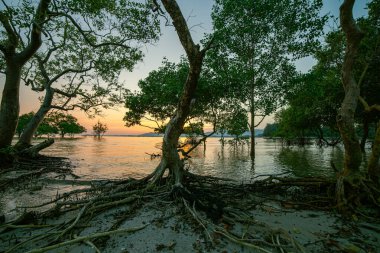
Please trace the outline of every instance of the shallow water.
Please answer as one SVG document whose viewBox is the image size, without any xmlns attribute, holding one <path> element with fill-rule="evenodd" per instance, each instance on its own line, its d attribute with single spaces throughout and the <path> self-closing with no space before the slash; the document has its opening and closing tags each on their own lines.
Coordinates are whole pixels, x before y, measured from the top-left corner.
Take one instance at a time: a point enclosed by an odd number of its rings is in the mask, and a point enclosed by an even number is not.
<svg viewBox="0 0 380 253">
<path fill-rule="evenodd" d="M 256 157 L 254 161 L 250 159 L 248 146 L 234 148 L 228 145 L 222 146 L 217 138 L 208 138 L 206 148 L 200 146 L 190 154 L 192 158 L 187 161 L 186 168 L 195 173 L 235 179 L 239 181 L 250 181 L 258 175 L 288 173 L 292 176 L 300 177 L 305 176 L 334 175 L 330 164 L 332 160 L 337 167 L 341 166 L 343 153 L 341 148 L 319 148 L 315 146 L 285 148 L 278 141 L 261 138 L 256 138 Z M 160 153 L 161 137 L 120 137 L 106 136 L 99 140 L 90 136 L 72 139 L 56 140 L 55 144 L 42 153 L 49 155 L 68 157 L 76 167 L 73 172 L 84 179 L 117 179 L 129 177 L 142 177 L 152 172 L 159 162 L 159 158 L 152 159 L 145 153 Z"/>
<path fill-rule="evenodd" d="M 195 173 L 203 175 L 209 175 L 233 179 L 240 181 L 248 182 L 258 177 L 270 174 L 281 174 L 285 173 L 289 176 L 297 177 L 312 176 L 334 176 L 330 164 L 332 160 L 338 169 L 342 166 L 343 153 L 341 148 L 319 148 L 315 146 L 299 147 L 293 147 L 289 148 L 283 147 L 279 141 L 260 138 L 256 138 L 256 157 L 254 162 L 250 159 L 248 146 L 234 148 L 229 145 L 222 146 L 217 138 L 208 138 L 206 148 L 200 146 L 191 153 L 192 158 L 186 162 L 186 168 Z M 160 153 L 162 137 L 118 137 L 106 136 L 100 140 L 92 137 L 81 137 L 73 139 L 56 139 L 55 144 L 43 151 L 42 154 L 69 158 L 75 167 L 74 172 L 81 180 L 98 179 L 120 179 L 130 177 L 140 178 L 152 172 L 159 162 L 160 157 L 152 160 L 148 154 Z M 16 190 L 9 189 L 0 195 L 0 215 L 4 215 L 7 221 L 13 219 L 19 214 L 27 210 L 19 207 L 29 207 L 43 203 L 62 193 L 82 187 L 58 183 L 51 184 L 40 182 L 42 189 L 37 191 L 31 190 L 35 181 L 30 181 L 18 186 Z"/>
</svg>

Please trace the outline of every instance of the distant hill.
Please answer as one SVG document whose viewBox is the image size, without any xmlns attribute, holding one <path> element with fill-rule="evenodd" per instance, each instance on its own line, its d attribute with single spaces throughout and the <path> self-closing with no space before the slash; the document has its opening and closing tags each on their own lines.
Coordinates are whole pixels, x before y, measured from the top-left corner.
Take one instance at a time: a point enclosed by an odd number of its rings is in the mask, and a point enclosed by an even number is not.
<svg viewBox="0 0 380 253">
<path fill-rule="evenodd" d="M 103 136 L 113 136 L 128 137 L 126 136 L 135 137 L 163 137 L 163 134 L 160 134 L 151 132 L 149 133 L 144 133 L 139 135 L 123 134 L 106 134 Z M 255 129 L 255 136 L 258 137 L 262 137 L 263 135 L 263 129 Z M 245 136 L 250 136 L 250 132 L 248 131 L 247 131 L 242 135 Z M 222 135 L 218 134 L 213 134 L 212 137 L 219 137 Z M 84 134 L 81 136 L 93 136 L 93 134 Z M 225 134 L 224 137 L 232 137 L 231 135 L 227 134 Z M 208 134 L 211 132 L 207 132 L 204 134 Z M 184 136 L 186 135 L 182 135 L 180 136 Z"/>
<path fill-rule="evenodd" d="M 265 130 L 261 129 L 255 129 L 255 136 L 258 137 L 262 137 L 263 135 L 263 131 Z M 245 131 L 247 132 L 243 133 L 243 136 L 249 136 L 251 135 L 249 131 Z M 221 135 L 219 134 L 216 134 L 212 135 L 212 137 L 221 137 Z M 232 137 L 231 135 L 227 134 L 225 134 L 224 137 Z M 209 131 L 208 133 L 210 133 Z"/>
<path fill-rule="evenodd" d="M 142 134 L 136 136 L 143 137 L 162 137 L 163 135 L 164 134 L 152 133 L 146 133 Z"/>
<path fill-rule="evenodd" d="M 260 137 L 264 136 L 263 135 L 264 129 L 255 129 L 255 136 Z"/>
</svg>

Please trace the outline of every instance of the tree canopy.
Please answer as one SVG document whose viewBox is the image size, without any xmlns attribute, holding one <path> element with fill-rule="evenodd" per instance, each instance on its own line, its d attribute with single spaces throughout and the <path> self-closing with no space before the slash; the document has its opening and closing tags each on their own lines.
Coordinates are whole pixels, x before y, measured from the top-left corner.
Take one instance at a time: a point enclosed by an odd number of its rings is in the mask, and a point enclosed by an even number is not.
<svg viewBox="0 0 380 253">
<path fill-rule="evenodd" d="M 344 33 L 340 30 L 334 30 L 326 34 L 323 46 L 315 52 L 314 56 L 318 63 L 307 73 L 300 76 L 293 84 L 293 89 L 286 97 L 288 106 L 280 111 L 277 115 L 276 120 L 278 124 L 278 128 L 277 135 L 287 138 L 297 138 L 303 135 L 314 136 L 323 139 L 327 136 L 336 136 L 338 131 L 336 120 L 338 110 L 344 97 L 344 93 L 341 82 L 341 72 L 346 43 Z M 377 93 L 379 89 L 378 68 L 379 35 L 378 28 L 373 20 L 373 14 L 367 17 L 363 17 L 357 20 L 358 25 L 362 31 L 366 34 L 359 46 L 358 53 L 354 69 L 354 75 L 356 79 L 361 87 L 360 94 L 364 101 L 368 101 L 370 105 L 380 103 Z M 356 110 L 355 121 L 358 124 L 356 130 L 361 132 L 362 138 L 361 142 L 362 150 L 365 151 L 364 147 L 367 139 L 370 133 L 374 136 L 373 129 L 380 116 L 376 110 L 366 111 L 364 104 L 359 104 Z M 369 5 L 370 9 L 370 13 L 373 13 L 374 2 Z"/>
<path fill-rule="evenodd" d="M 164 59 L 160 68 L 149 73 L 148 77 L 139 81 L 139 86 L 140 90 L 133 92 L 128 90 L 125 96 L 126 100 L 125 106 L 128 110 L 124 118 L 127 126 L 139 125 L 149 127 L 162 134 L 169 119 L 173 114 L 178 103 L 180 95 L 183 89 L 183 82 L 185 82 L 189 71 L 189 66 L 187 61 L 183 59 L 177 64 L 169 62 L 168 60 Z M 191 106 L 191 110 L 186 120 L 187 124 L 200 124 L 204 125 L 208 124 L 211 128 L 211 132 L 220 132 L 227 131 L 227 121 L 232 121 L 232 115 L 236 110 L 232 105 L 234 99 L 232 95 L 233 89 L 227 89 L 227 84 L 219 82 L 219 78 L 208 63 L 208 58 L 206 58 L 204 67 L 200 77 L 198 86 L 194 96 L 194 101 Z M 192 128 L 187 128 L 188 131 Z"/>
<path fill-rule="evenodd" d="M 72 135 L 81 133 L 86 132 L 86 129 L 78 123 L 78 119 L 71 115 L 58 112 L 54 112 L 49 115 L 49 119 L 56 128 L 57 128 L 61 138 L 64 138 L 66 134 Z"/>
<path fill-rule="evenodd" d="M 34 137 L 45 135 L 53 135 L 59 133 L 62 138 L 64 138 L 66 134 L 72 135 L 81 133 L 86 132 L 86 129 L 78 123 L 78 119 L 73 116 L 69 114 L 60 113 L 56 112 L 52 112 L 46 117 L 38 127 L 34 134 Z M 20 136 L 25 129 L 25 128 L 32 119 L 35 113 L 31 112 L 26 114 L 20 115 L 19 119 L 19 123 L 17 127 L 17 132 Z"/>
<path fill-rule="evenodd" d="M 110 87 L 115 87 L 119 72 L 123 68 L 131 70 L 136 62 L 141 60 L 143 54 L 139 47 L 140 43 L 148 43 L 157 39 L 159 30 L 159 23 L 149 4 L 133 1 L 54 1 L 46 0 L 34 1 L 24 0 L 19 2 L 9 1 L 1 1 L 5 8 L 1 12 L 0 49 L 3 53 L 0 59 L 0 69 L 6 76 L 0 115 L 0 147 L 10 145 L 13 134 L 16 128 L 19 109 L 18 97 L 21 78 L 36 91 L 44 91 L 54 93 L 57 100 L 50 106 L 61 109 L 80 108 L 87 111 L 92 108 L 96 110 L 94 103 L 108 104 L 100 99 L 108 92 Z M 56 82 L 63 82 L 59 78 L 66 79 L 62 87 L 50 87 Z M 86 79 L 91 69 L 95 69 L 94 75 Z M 108 81 L 108 85 L 100 86 L 101 81 Z M 87 82 L 89 88 L 83 89 L 83 82 Z"/>
<path fill-rule="evenodd" d="M 215 57 L 217 73 L 228 71 L 231 78 L 226 80 L 232 85 L 237 86 L 236 95 L 239 99 L 242 107 L 246 109 L 250 115 L 249 127 L 251 131 L 251 156 L 254 157 L 254 129 L 258 124 L 255 120 L 256 116 L 260 117 L 259 124 L 267 116 L 274 112 L 285 103 L 284 97 L 288 91 L 295 73 L 294 60 L 311 54 L 319 45 L 319 37 L 322 33 L 326 17 L 322 17 L 318 14 L 322 6 L 322 1 L 311 1 L 307 0 L 299 1 L 288 0 L 284 1 L 247 1 L 217 0 L 212 15 L 218 52 Z"/>
</svg>

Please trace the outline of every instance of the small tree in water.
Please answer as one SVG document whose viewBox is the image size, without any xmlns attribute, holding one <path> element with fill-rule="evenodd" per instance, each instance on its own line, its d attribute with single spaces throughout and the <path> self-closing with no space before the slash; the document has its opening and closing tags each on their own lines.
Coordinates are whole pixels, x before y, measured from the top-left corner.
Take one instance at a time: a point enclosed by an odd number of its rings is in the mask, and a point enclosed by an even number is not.
<svg viewBox="0 0 380 253">
<path fill-rule="evenodd" d="M 102 123 L 99 121 L 93 126 L 94 136 L 98 137 L 96 138 L 101 138 L 108 129 L 107 125 Z"/>
</svg>

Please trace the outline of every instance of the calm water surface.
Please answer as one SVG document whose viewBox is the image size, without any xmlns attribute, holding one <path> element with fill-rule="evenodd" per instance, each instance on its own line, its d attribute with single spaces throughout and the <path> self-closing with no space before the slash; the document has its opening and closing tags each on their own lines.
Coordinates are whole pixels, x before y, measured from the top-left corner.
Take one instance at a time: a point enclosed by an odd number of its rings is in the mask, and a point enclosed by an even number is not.
<svg viewBox="0 0 380 253">
<path fill-rule="evenodd" d="M 330 164 L 331 159 L 339 169 L 343 155 L 341 148 L 326 148 L 322 149 L 314 146 L 310 146 L 302 148 L 297 147 L 285 148 L 277 141 L 258 138 L 256 148 L 256 160 L 252 162 L 249 155 L 249 150 L 247 146 L 235 148 L 227 145 L 223 148 L 217 138 L 209 138 L 205 150 L 202 145 L 191 153 L 192 158 L 186 162 L 186 168 L 195 173 L 203 175 L 209 175 L 228 178 L 248 182 L 261 175 L 286 173 L 290 176 L 300 177 L 307 176 L 332 176 L 333 174 Z M 57 140 L 52 146 L 45 150 L 43 154 L 70 158 L 75 167 L 74 171 L 82 180 L 91 179 L 120 179 L 130 177 L 140 178 L 152 172 L 159 162 L 159 158 L 151 160 L 147 153 L 160 153 L 161 137 L 115 137 L 107 136 L 100 140 L 92 137 L 83 137 L 72 139 Z M 0 215 L 4 214 L 6 221 L 12 220 L 26 209 L 19 207 L 28 207 L 40 204 L 52 199 L 59 194 L 82 187 L 56 183 L 52 184 L 40 183 L 42 189 L 37 192 L 30 190 L 33 182 L 25 182 L 18 191 L 11 190 L 0 194 Z M 47 205 L 44 209 L 50 208 Z"/>
<path fill-rule="evenodd" d="M 231 178 L 241 181 L 249 181 L 258 175 L 288 173 L 292 176 L 300 177 L 304 176 L 333 175 L 330 163 L 332 161 L 339 167 L 343 158 L 342 148 L 319 148 L 315 146 L 285 148 L 278 141 L 260 138 L 256 138 L 256 158 L 254 162 L 250 159 L 248 146 L 234 148 L 228 145 L 221 147 L 218 138 L 209 138 L 205 149 L 201 146 L 191 153 L 192 159 L 188 160 L 186 166 L 189 170 L 198 174 Z M 76 167 L 74 173 L 85 179 L 117 179 L 129 177 L 142 177 L 153 171 L 159 162 L 159 158 L 151 160 L 147 153 L 160 153 L 161 137 L 117 137 L 105 136 L 101 140 L 91 137 L 83 137 L 72 139 L 56 140 L 55 144 L 42 153 L 49 155 L 68 157 Z"/>
</svg>

